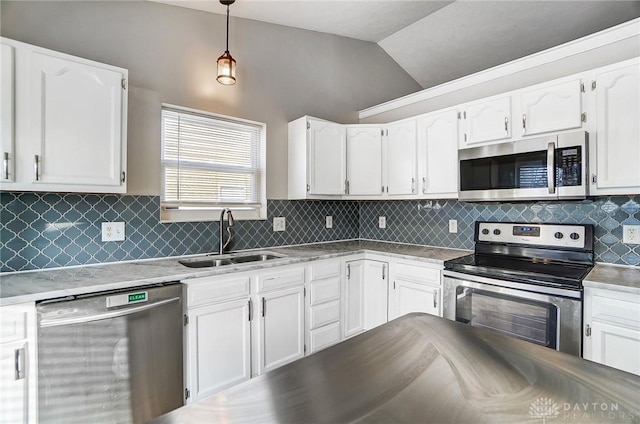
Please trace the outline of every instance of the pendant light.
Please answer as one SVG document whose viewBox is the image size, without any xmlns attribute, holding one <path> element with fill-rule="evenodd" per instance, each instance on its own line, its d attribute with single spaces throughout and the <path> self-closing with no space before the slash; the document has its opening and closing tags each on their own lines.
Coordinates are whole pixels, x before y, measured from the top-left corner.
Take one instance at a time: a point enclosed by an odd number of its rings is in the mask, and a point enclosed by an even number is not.
<svg viewBox="0 0 640 424">
<path fill-rule="evenodd" d="M 228 45 L 229 43 L 229 6 L 235 2 L 235 0 L 220 0 L 220 3 L 227 6 L 226 40 L 226 49 L 223 55 L 220 56 L 217 60 L 217 81 L 222 84 L 227 85 L 232 85 L 236 83 L 235 73 L 236 69 L 236 62 L 230 54 Z"/>
</svg>

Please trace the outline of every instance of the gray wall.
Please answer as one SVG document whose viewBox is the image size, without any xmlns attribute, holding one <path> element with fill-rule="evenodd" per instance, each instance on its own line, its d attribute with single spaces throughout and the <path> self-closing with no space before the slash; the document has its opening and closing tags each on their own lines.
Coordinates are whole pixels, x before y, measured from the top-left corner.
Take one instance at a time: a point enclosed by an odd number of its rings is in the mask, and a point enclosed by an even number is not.
<svg viewBox="0 0 640 424">
<path fill-rule="evenodd" d="M 357 111 L 419 90 L 420 86 L 376 44 L 347 38 L 232 17 L 229 48 L 238 65 L 236 86 L 222 86 L 215 81 L 217 57 L 225 50 L 225 16 L 143 1 L 42 1 L 2 1 L 0 5 L 0 35 L 9 38 L 129 69 L 129 128 L 128 153 L 129 193 L 158 195 L 160 191 L 159 107 L 164 102 L 267 123 L 267 198 L 285 198 L 287 190 L 287 122 L 306 114 L 338 122 L 358 123 Z"/>
</svg>

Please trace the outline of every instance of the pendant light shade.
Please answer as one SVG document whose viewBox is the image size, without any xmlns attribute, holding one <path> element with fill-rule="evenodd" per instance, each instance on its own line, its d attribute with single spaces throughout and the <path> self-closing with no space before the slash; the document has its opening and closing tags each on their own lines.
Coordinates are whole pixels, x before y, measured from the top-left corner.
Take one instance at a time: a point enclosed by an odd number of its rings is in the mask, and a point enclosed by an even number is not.
<svg viewBox="0 0 640 424">
<path fill-rule="evenodd" d="M 229 6 L 235 2 L 235 0 L 220 0 L 220 3 L 227 6 L 226 44 L 226 50 L 217 60 L 217 81 L 222 84 L 227 85 L 232 85 L 236 83 L 236 79 L 235 75 L 236 69 L 236 62 L 229 52 Z"/>
</svg>

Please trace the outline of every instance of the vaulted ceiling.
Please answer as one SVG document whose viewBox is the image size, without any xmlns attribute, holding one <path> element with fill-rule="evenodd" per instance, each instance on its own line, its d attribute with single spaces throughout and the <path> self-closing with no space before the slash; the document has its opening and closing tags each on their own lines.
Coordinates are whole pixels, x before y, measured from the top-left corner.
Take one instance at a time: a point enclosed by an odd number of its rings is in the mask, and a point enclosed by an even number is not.
<svg viewBox="0 0 640 424">
<path fill-rule="evenodd" d="M 640 1 L 554 1 L 493 1 L 471 0 L 463 1 L 391 0 L 238 0 L 230 7 L 232 16 L 333 34 L 377 43 L 425 89 L 454 79 L 523 57 L 613 26 L 640 17 Z M 216 0 L 154 0 L 163 3 L 217 13 L 226 13 L 225 7 Z"/>
</svg>

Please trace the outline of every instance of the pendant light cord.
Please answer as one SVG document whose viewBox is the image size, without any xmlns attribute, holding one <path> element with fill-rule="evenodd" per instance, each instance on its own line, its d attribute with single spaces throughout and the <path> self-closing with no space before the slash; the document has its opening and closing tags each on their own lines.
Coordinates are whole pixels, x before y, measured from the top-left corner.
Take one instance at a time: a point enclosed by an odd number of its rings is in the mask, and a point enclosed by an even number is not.
<svg viewBox="0 0 640 424">
<path fill-rule="evenodd" d="M 229 50 L 229 46 L 228 48 L 229 42 L 229 5 L 227 5 L 227 13 L 226 38 L 226 51 L 228 54 Z"/>
</svg>

